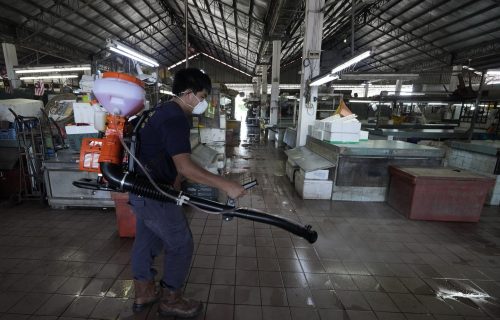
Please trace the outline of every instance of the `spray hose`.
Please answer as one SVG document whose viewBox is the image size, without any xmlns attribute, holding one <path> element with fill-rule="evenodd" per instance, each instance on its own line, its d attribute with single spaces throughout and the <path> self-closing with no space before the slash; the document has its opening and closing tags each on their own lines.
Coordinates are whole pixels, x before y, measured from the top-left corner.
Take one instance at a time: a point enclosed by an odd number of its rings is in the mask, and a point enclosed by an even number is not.
<svg viewBox="0 0 500 320">
<path fill-rule="evenodd" d="M 166 185 L 158 184 L 161 192 L 146 178 L 133 173 L 124 173 L 120 165 L 101 162 L 99 166 L 104 177 L 108 182 L 110 186 L 120 191 L 129 192 L 144 197 L 160 201 L 164 201 L 176 203 L 179 205 L 185 205 L 194 206 L 203 209 L 221 213 L 224 218 L 229 218 L 236 217 L 263 223 L 272 225 L 283 229 L 307 240 L 308 242 L 313 243 L 317 240 L 318 234 L 314 231 L 310 225 L 302 226 L 291 220 L 257 210 L 248 208 L 236 208 L 214 201 L 209 200 L 175 191 Z"/>
</svg>

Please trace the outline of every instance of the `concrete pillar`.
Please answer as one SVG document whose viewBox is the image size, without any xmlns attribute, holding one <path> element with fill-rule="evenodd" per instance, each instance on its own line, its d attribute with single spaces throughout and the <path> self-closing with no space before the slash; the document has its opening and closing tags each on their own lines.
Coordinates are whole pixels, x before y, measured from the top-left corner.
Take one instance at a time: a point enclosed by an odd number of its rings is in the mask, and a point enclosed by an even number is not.
<svg viewBox="0 0 500 320">
<path fill-rule="evenodd" d="M 296 123 L 297 106 L 297 99 L 294 98 L 293 114 L 293 127 L 295 127 Z"/>
<path fill-rule="evenodd" d="M 10 80 L 12 89 L 17 88 L 20 86 L 20 81 L 17 77 L 13 69 L 13 67 L 18 65 L 18 62 L 16 48 L 14 44 L 8 43 L 2 43 L 3 54 L 8 78 Z"/>
<path fill-rule="evenodd" d="M 260 97 L 260 96 L 262 89 L 262 79 L 261 77 L 257 77 L 256 82 L 257 86 L 257 90 L 255 90 L 255 96 Z"/>
<path fill-rule="evenodd" d="M 267 77 L 268 65 L 262 65 L 262 83 L 261 104 L 261 117 L 264 118 L 266 117 L 266 113 L 268 108 L 267 102 L 267 98 L 268 84 Z"/>
<path fill-rule="evenodd" d="M 395 91 L 395 95 L 400 95 L 401 90 L 402 86 L 402 80 L 397 80 L 396 82 Z"/>
<path fill-rule="evenodd" d="M 320 59 L 309 59 L 309 65 L 304 66 L 304 60 L 308 58 L 309 51 L 321 51 L 323 23 L 323 12 L 324 0 L 306 0 L 305 21 L 305 33 L 303 47 L 302 57 L 300 97 L 300 104 L 297 134 L 297 146 L 304 146 L 306 143 L 308 128 L 309 125 L 313 125 L 316 118 L 317 102 L 317 98 L 318 86 L 312 87 L 307 85 L 307 81 L 317 76 L 320 70 Z M 306 93 L 309 92 L 309 98 L 306 102 Z"/>
<path fill-rule="evenodd" d="M 368 82 L 366 82 L 364 86 L 364 95 L 365 99 L 367 96 L 368 98 L 369 88 L 370 83 Z"/>
<path fill-rule="evenodd" d="M 252 80 L 252 84 L 253 92 L 254 96 L 258 97 L 260 93 L 259 82 L 259 77 L 253 77 Z"/>
<path fill-rule="evenodd" d="M 451 76 L 449 85 L 448 90 L 450 93 L 455 91 L 456 90 L 459 83 L 458 75 L 462 73 L 463 66 L 461 65 L 456 65 L 452 67 L 452 69 Z"/>
<path fill-rule="evenodd" d="M 281 46 L 281 40 L 274 40 L 273 43 L 272 68 L 272 76 L 271 80 L 272 84 L 271 91 L 270 117 L 270 125 L 277 125 L 278 121 L 279 103 L 278 104 L 279 96 L 280 70 Z"/>
</svg>

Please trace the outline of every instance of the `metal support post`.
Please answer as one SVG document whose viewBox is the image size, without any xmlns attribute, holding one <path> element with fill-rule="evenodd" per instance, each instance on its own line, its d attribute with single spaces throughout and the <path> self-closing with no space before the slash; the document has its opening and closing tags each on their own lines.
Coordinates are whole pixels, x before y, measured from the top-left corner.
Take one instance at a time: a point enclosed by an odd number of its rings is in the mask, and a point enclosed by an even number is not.
<svg viewBox="0 0 500 320">
<path fill-rule="evenodd" d="M 474 105 L 475 108 L 469 129 L 467 131 L 467 136 L 469 142 L 472 138 L 477 120 L 479 113 L 479 107 L 484 87 L 486 71 L 483 71 L 481 77 L 480 84 L 478 90 L 478 91 Z"/>
<path fill-rule="evenodd" d="M 450 93 L 454 92 L 457 88 L 459 84 L 459 80 L 458 75 L 462 73 L 463 66 L 461 65 L 456 65 L 452 67 L 452 69 L 449 86 L 448 90 Z"/>
<path fill-rule="evenodd" d="M 268 84 L 267 77 L 268 65 L 262 65 L 262 85 L 261 90 L 262 88 L 261 99 L 261 118 L 265 118 L 266 116 L 268 106 L 267 105 L 267 96 Z"/>
<path fill-rule="evenodd" d="M 20 81 L 17 77 L 13 68 L 13 67 L 18 65 L 18 62 L 16 48 L 14 44 L 8 43 L 2 43 L 3 54 L 8 78 L 10 80 L 12 89 L 18 88 L 20 85 Z"/>
<path fill-rule="evenodd" d="M 293 127 L 297 126 L 296 125 L 296 121 L 297 107 L 297 100 L 298 99 L 294 98 L 293 116 Z"/>
<path fill-rule="evenodd" d="M 396 80 L 395 91 L 395 95 L 398 96 L 399 96 L 401 91 L 402 85 L 402 80 Z"/>
<path fill-rule="evenodd" d="M 317 102 L 317 96 L 318 88 L 309 86 L 310 80 L 319 74 L 320 70 L 320 59 L 309 59 L 309 52 L 314 51 L 316 52 L 321 50 L 321 46 L 323 31 L 323 18 L 324 14 L 322 9 L 324 5 L 325 0 L 306 0 L 305 17 L 305 33 L 303 46 L 302 59 L 300 97 L 300 106 L 297 133 L 297 146 L 304 146 L 306 142 L 309 125 L 313 125 L 316 118 Z"/>
<path fill-rule="evenodd" d="M 272 80 L 271 78 L 272 85 L 271 89 L 270 120 L 271 125 L 278 125 L 279 101 L 279 94 L 280 72 L 281 45 L 281 40 L 274 40 L 273 43 L 272 68 Z"/>
</svg>

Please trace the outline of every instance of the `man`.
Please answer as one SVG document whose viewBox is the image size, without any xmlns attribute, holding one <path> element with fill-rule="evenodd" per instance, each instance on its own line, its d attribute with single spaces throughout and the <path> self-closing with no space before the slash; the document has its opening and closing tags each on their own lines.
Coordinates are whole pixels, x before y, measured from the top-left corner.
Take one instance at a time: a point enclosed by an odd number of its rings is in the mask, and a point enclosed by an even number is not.
<svg viewBox="0 0 500 320">
<path fill-rule="evenodd" d="M 190 267 L 193 253 L 193 239 L 188 223 L 181 207 L 173 203 L 161 202 L 130 194 L 130 202 L 137 217 L 136 236 L 132 251 L 132 268 L 135 290 L 134 312 L 140 312 L 160 299 L 159 312 L 162 316 L 193 317 L 200 313 L 203 307 L 201 302 L 183 298 L 182 288 Z M 190 156 L 190 127 L 187 116 L 194 114 L 202 114 L 208 106 L 206 99 L 211 90 L 211 82 L 209 77 L 198 69 L 189 68 L 178 71 L 174 77 L 173 86 L 174 98 L 158 106 L 152 113 L 139 133 L 139 146 L 138 157 L 155 180 L 178 188 L 182 176 L 196 182 L 212 186 L 226 192 L 230 198 L 237 198 L 244 194 L 244 188 L 239 184 L 210 173 L 194 163 Z M 154 257 L 158 255 L 163 246 L 165 257 L 163 275 L 160 282 L 161 294 L 157 295 L 154 281 L 155 271 L 152 267 Z"/>
</svg>

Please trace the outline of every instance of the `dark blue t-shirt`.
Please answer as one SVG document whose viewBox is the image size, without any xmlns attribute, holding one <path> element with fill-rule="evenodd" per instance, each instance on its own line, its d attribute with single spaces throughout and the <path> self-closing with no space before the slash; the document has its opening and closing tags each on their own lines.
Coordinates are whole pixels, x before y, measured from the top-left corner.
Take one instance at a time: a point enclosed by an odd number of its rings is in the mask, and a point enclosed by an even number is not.
<svg viewBox="0 0 500 320">
<path fill-rule="evenodd" d="M 189 122 L 185 114 L 179 105 L 171 100 L 158 106 L 150 113 L 149 117 L 138 134 L 139 142 L 138 158 L 148 170 L 151 175 L 156 181 L 169 184 L 172 184 L 175 180 L 177 173 L 172 157 L 179 154 L 186 153 L 191 153 L 190 138 L 190 127 Z M 136 172 L 142 173 L 141 168 L 136 168 Z"/>
</svg>

